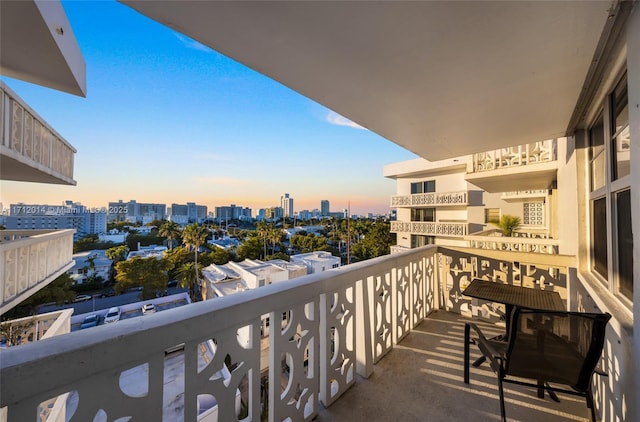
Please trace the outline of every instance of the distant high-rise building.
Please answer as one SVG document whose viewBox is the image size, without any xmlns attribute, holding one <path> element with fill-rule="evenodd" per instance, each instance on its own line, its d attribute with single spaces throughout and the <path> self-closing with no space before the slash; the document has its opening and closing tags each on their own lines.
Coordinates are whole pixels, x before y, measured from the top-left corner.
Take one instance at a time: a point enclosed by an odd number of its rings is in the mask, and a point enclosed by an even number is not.
<svg viewBox="0 0 640 422">
<path fill-rule="evenodd" d="M 134 199 L 127 202 L 120 200 L 117 202 L 108 202 L 107 217 L 108 221 L 127 221 L 133 223 L 140 223 L 145 224 L 155 220 L 164 220 L 166 217 L 166 204 L 148 203 L 137 203 Z"/>
<path fill-rule="evenodd" d="M 61 205 L 24 204 L 20 203 L 10 205 L 9 214 L 5 219 L 5 227 L 10 230 L 50 230 L 75 229 L 74 241 L 89 234 L 100 234 L 106 232 L 107 222 L 107 212 L 102 208 L 92 208 L 70 201 L 66 201 Z"/>
<path fill-rule="evenodd" d="M 281 198 L 281 206 L 283 210 L 283 216 L 286 218 L 293 218 L 294 216 L 294 199 L 290 197 L 288 193 L 285 193 Z"/>
<path fill-rule="evenodd" d="M 203 205 L 198 205 L 192 202 L 188 202 L 187 204 L 179 204 L 171 203 L 170 213 L 169 213 L 171 221 L 179 224 L 200 223 L 206 219 L 208 211 L 207 206 Z"/>
<path fill-rule="evenodd" d="M 252 218 L 252 212 L 251 208 L 238 206 L 234 204 L 229 205 L 231 206 L 225 206 L 215 207 L 215 218 L 218 223 L 231 220 L 246 220 Z"/>
<path fill-rule="evenodd" d="M 320 207 L 321 216 L 325 217 L 330 215 L 330 204 L 329 200 L 321 200 Z"/>
</svg>

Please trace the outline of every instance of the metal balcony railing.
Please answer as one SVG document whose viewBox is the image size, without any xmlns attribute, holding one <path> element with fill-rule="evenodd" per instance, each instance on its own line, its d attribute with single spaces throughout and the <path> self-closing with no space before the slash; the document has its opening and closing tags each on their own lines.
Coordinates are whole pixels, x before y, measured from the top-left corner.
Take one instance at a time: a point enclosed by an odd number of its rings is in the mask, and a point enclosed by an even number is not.
<svg viewBox="0 0 640 422">
<path fill-rule="evenodd" d="M 467 316 L 479 315 L 488 320 L 499 321 L 495 306 L 462 296 L 462 291 L 472 278 L 481 278 L 536 288 L 554 289 L 566 300 L 569 271 L 567 266 L 505 261 L 435 246 L 426 246 L 231 295 L 51 338 L 46 341 L 0 350 L 0 407 L 8 406 L 6 415 L 9 422 L 34 420 L 43 406 L 55 397 L 70 394 L 68 421 L 129 418 L 136 420 L 202 420 L 202 402 L 215 406 L 218 420 L 275 420 L 308 421 L 318 415 L 321 402 L 326 408 L 343 399 L 343 395 L 356 381 L 356 372 L 366 378 L 372 374 L 374 365 L 382 359 L 434 310 L 441 309 Z M 612 384 L 598 385 L 599 406 L 608 409 L 605 400 L 618 400 L 616 378 L 610 377 Z M 272 321 L 283 321 L 282 325 L 273 323 L 269 337 L 260 337 L 261 319 L 265 314 Z M 178 355 L 183 363 L 174 365 Z"/>
</svg>

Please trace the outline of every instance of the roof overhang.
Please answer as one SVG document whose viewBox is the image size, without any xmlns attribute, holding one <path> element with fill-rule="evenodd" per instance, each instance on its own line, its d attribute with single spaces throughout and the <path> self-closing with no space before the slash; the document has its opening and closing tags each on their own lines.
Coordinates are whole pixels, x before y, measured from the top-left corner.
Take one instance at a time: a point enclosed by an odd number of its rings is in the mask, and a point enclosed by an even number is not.
<svg viewBox="0 0 640 422">
<path fill-rule="evenodd" d="M 119 0 L 145 15 L 194 39 L 270 77 L 422 157 L 435 160 L 562 136 L 566 131 L 586 78 L 613 3 L 609 1 L 431 1 L 409 2 L 345 1 L 161 1 Z"/>
<path fill-rule="evenodd" d="M 84 97 L 86 93 L 86 66 L 70 24 L 60 2 L 55 0 L 38 1 L 30 0 L 1 0 L 0 5 L 0 74 Z"/>
</svg>

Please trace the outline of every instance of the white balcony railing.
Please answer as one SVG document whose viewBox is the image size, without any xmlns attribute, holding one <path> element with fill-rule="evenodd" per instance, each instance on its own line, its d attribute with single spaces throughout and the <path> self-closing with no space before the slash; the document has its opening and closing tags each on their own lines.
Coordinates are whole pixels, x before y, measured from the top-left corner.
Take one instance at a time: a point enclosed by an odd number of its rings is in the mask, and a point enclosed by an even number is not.
<svg viewBox="0 0 640 422">
<path fill-rule="evenodd" d="M 75 149 L 54 130 L 18 96 L 0 80 L 0 151 L 4 165 L 1 174 L 3 180 L 10 180 L 55 183 L 76 185 L 73 177 Z"/>
<path fill-rule="evenodd" d="M 435 246 L 425 246 L 260 288 L 68 334 L 0 351 L 0 405 L 8 421 L 34 421 L 56 397 L 73 397 L 67 405 L 66 421 L 82 421 L 99 419 L 166 420 L 202 421 L 203 413 L 198 416 L 198 404 L 213 396 L 219 421 L 242 419 L 257 421 L 268 414 L 268 420 L 308 421 L 317 416 L 320 401 L 327 407 L 337 400 L 355 383 L 357 373 L 366 377 L 373 373 L 373 367 L 436 308 L 468 316 L 476 316 L 493 321 L 500 320 L 496 305 L 462 296 L 463 289 L 474 278 L 557 291 L 566 301 L 568 280 L 575 284 L 580 282 L 565 264 L 547 259 L 543 265 L 531 255 L 524 261 L 513 262 Z M 608 381 L 596 384 L 596 407 L 606 415 L 606 420 L 624 419 L 624 404 L 631 392 L 623 389 L 627 382 L 626 371 L 633 364 L 610 353 L 619 349 L 607 347 L 603 355 L 604 368 L 609 374 Z M 261 316 L 268 315 L 271 321 L 281 320 L 284 313 L 288 321 L 278 330 L 272 330 L 268 339 L 260 341 Z M 168 394 L 168 382 L 173 376 L 183 391 Z M 609 343 L 620 344 L 621 337 L 613 330 L 607 329 Z M 177 352 L 183 359 L 178 367 L 168 364 L 175 360 Z M 268 383 L 261 383 L 261 371 L 268 373 Z M 242 400 L 241 411 L 237 406 L 238 390 Z"/>
<path fill-rule="evenodd" d="M 372 372 L 373 365 L 387 353 L 437 306 L 436 247 L 429 247 L 399 255 L 389 256 L 219 298 L 62 336 L 1 351 L 0 407 L 8 406 L 8 421 L 33 420 L 39 406 L 57 396 L 73 392 L 79 402 L 71 420 L 93 420 L 97 413 L 105 413 L 109 420 L 130 416 L 135 420 L 163 420 L 163 407 L 175 405 L 187 421 L 196 421 L 198 396 L 213 395 L 217 403 L 218 420 L 236 420 L 236 392 L 242 384 L 244 409 L 249 420 L 260 420 L 261 405 L 260 392 L 261 352 L 260 329 L 262 315 L 269 315 L 271 321 L 277 321 L 288 313 L 288 324 L 280 330 L 270 330 L 268 359 L 268 410 L 270 420 L 310 420 L 318 413 L 319 400 L 328 406 L 342 395 L 355 381 L 356 371 L 367 376 Z M 178 349 L 184 354 L 184 390 L 178 403 L 163 394 L 167 354 Z M 215 344 L 216 350 L 207 363 L 199 362 L 200 346 L 210 341 Z M 137 379 L 135 390 L 128 382 L 131 371 L 141 366 L 146 379 Z M 224 366 L 230 368 L 230 380 L 214 376 Z"/>
<path fill-rule="evenodd" d="M 468 205 L 468 191 L 461 191 L 459 192 L 425 193 L 406 195 L 397 195 L 391 197 L 391 207 L 412 207 L 429 206 L 433 207 L 454 206 L 464 206 Z"/>
<path fill-rule="evenodd" d="M 40 283 L 47 283 L 64 271 L 72 267 L 73 237 L 74 229 L 53 231 L 5 230 L 0 231 L 0 314 L 10 308 L 10 304 L 19 301 L 21 297 L 26 297 L 29 290 L 34 288 Z"/>
<path fill-rule="evenodd" d="M 410 222 L 396 221 L 390 223 L 390 231 L 393 233 L 405 233 L 421 235 L 427 235 L 449 237 L 457 237 L 466 236 L 468 229 L 468 224 L 465 222 Z"/>
<path fill-rule="evenodd" d="M 531 190 L 517 191 L 507 192 L 503 192 L 500 199 L 507 200 L 515 199 L 536 198 L 545 197 L 548 193 L 548 189 L 535 189 Z"/>
<path fill-rule="evenodd" d="M 478 153 L 473 155 L 473 172 L 480 172 L 500 169 L 504 168 L 522 166 L 544 162 L 555 161 L 557 154 L 557 143 L 555 139 L 540 141 L 533 143 Z"/>
<path fill-rule="evenodd" d="M 515 252 L 552 254 L 559 254 L 559 241 L 549 238 L 547 231 L 543 230 L 524 230 L 515 232 L 513 237 L 503 237 L 499 229 L 491 229 L 465 236 L 470 248 Z"/>
</svg>

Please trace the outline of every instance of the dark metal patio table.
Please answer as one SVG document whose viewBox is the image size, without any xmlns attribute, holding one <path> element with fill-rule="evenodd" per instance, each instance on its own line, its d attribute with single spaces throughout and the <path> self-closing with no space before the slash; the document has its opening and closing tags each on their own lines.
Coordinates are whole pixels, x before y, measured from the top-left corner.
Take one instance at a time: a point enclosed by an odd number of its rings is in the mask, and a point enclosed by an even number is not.
<svg viewBox="0 0 640 422">
<path fill-rule="evenodd" d="M 474 279 L 462 293 L 463 295 L 493 302 L 505 304 L 506 308 L 507 322 L 507 326 L 509 323 L 509 317 L 514 306 L 533 309 L 556 311 L 562 311 L 566 309 L 563 301 L 558 292 L 504 284 L 497 282 L 487 281 L 479 279 Z"/>
<path fill-rule="evenodd" d="M 474 279 L 461 294 L 475 298 L 503 304 L 505 305 L 506 316 L 505 320 L 506 326 L 506 336 L 499 336 L 498 340 L 506 340 L 509 333 L 512 311 L 515 306 L 532 309 L 555 311 L 565 311 L 565 304 L 558 292 L 511 285 L 479 279 Z M 472 364 L 476 368 L 483 363 L 486 358 L 482 357 Z M 539 387 L 538 396 L 542 398 L 545 390 Z M 550 391 L 549 394 L 553 400 L 559 401 L 556 395 Z"/>
</svg>

